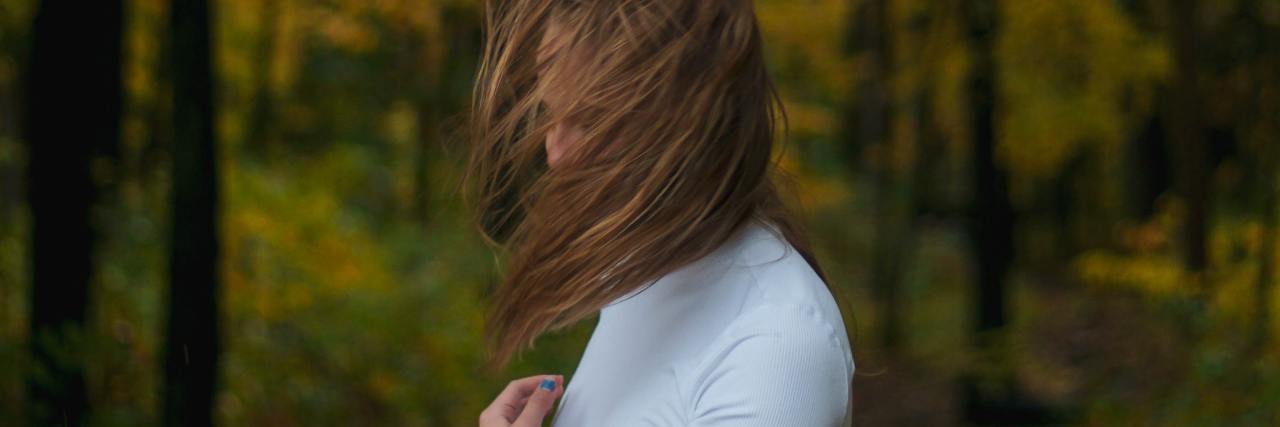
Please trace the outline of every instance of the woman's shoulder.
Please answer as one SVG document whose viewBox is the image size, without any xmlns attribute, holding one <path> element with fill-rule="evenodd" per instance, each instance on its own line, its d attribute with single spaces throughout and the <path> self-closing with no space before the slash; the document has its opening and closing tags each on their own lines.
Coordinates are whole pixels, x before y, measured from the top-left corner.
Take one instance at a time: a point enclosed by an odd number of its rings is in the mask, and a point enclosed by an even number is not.
<svg viewBox="0 0 1280 427">
<path fill-rule="evenodd" d="M 732 267 L 738 273 L 721 276 L 735 283 L 716 283 L 723 286 L 749 290 L 743 298 L 737 312 L 696 358 L 682 369 L 682 389 L 690 419 L 706 425 L 716 425 L 715 420 L 723 420 L 729 425 L 839 425 L 847 414 L 851 381 L 855 367 L 841 313 L 826 285 L 792 245 L 767 223 L 754 222 L 736 243 Z"/>
<path fill-rule="evenodd" d="M 828 286 L 793 245 L 788 242 L 777 229 L 767 222 L 756 221 L 751 223 L 743 239 L 739 240 L 732 266 L 739 274 L 724 274 L 725 280 L 744 281 L 751 283 L 720 284 L 748 289 L 736 316 L 726 327 L 722 335 L 749 334 L 753 331 L 764 330 L 791 336 L 819 335 L 842 351 L 849 348 L 842 312 Z"/>
<path fill-rule="evenodd" d="M 833 295 L 827 285 L 793 245 L 785 240 L 780 233 L 766 224 L 758 222 L 752 225 L 745 238 L 739 241 L 732 268 L 739 270 L 741 274 L 722 276 L 727 280 L 749 280 L 748 292 L 735 323 L 741 324 L 750 323 L 757 315 L 767 317 L 770 312 L 787 311 L 802 314 L 808 319 L 832 326 L 836 333 L 843 333 L 843 317 Z M 789 326 L 795 328 L 804 326 L 804 321 Z"/>
<path fill-rule="evenodd" d="M 690 419 L 702 425 L 718 425 L 717 420 L 732 425 L 839 425 L 847 416 L 851 380 L 855 368 L 847 343 L 841 336 L 843 329 L 824 318 L 819 308 L 812 305 L 783 303 L 779 304 L 766 303 L 757 305 L 737 317 L 706 351 L 689 374 L 687 388 L 687 407 Z"/>
</svg>

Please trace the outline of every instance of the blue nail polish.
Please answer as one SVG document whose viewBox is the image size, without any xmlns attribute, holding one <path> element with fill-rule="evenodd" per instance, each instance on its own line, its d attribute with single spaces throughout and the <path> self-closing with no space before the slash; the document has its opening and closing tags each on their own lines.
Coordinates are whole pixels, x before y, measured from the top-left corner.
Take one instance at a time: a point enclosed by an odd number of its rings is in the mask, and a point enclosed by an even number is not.
<svg viewBox="0 0 1280 427">
<path fill-rule="evenodd" d="M 540 388 L 550 391 L 554 391 L 556 384 L 555 379 L 545 379 L 540 383 Z"/>
</svg>

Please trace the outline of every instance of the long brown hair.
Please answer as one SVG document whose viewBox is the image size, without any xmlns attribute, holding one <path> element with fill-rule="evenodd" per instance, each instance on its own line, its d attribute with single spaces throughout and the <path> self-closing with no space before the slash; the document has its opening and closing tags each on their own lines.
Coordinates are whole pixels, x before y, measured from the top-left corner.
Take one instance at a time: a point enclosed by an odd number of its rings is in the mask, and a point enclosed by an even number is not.
<svg viewBox="0 0 1280 427">
<path fill-rule="evenodd" d="M 712 252 L 752 217 L 773 223 L 826 281 L 798 224 L 782 202 L 774 182 L 776 125 L 787 123 L 780 99 L 766 69 L 761 38 L 751 0 L 532 0 L 490 1 L 485 10 L 485 47 L 476 82 L 470 121 L 471 155 L 465 183 L 481 231 L 489 243 L 507 252 L 509 263 L 504 280 L 493 291 L 487 322 L 490 373 L 502 369 L 518 354 L 533 347 L 537 336 L 575 324 L 614 300 Z M 584 135 L 556 167 L 547 167 L 543 142 L 550 127 L 563 119 L 580 125 Z M 549 112 L 543 101 L 550 91 L 569 92 L 564 106 Z M 554 26 L 558 43 L 543 45 L 548 26 Z"/>
</svg>

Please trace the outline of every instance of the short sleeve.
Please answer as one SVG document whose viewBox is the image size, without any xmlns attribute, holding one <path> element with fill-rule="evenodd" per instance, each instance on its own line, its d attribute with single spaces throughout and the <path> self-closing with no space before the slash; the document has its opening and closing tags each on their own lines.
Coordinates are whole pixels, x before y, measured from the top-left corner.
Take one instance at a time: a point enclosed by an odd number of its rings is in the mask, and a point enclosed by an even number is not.
<svg viewBox="0 0 1280 427">
<path fill-rule="evenodd" d="M 734 323 L 726 335 L 718 339 L 694 380 L 690 397 L 690 425 L 704 427 L 741 426 L 839 426 L 845 423 L 849 409 L 850 380 L 854 369 L 850 354 L 835 336 L 837 329 L 816 315 L 811 307 L 775 307 L 764 310 L 758 310 Z"/>
</svg>

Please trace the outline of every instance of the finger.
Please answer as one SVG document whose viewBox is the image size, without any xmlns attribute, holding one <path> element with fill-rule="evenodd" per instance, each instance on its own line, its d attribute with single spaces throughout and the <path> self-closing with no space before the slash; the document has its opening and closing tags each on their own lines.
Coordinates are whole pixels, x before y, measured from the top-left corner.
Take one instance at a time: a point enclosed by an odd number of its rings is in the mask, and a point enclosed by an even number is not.
<svg viewBox="0 0 1280 427">
<path fill-rule="evenodd" d="M 513 405 L 515 409 L 513 413 L 512 420 L 513 420 L 520 414 L 527 403 L 530 396 L 522 397 Z"/>
<path fill-rule="evenodd" d="M 495 400 L 494 403 L 503 403 L 505 404 L 515 402 L 528 397 L 534 390 L 545 375 L 535 375 L 514 380 L 508 383 L 508 384 Z"/>
<path fill-rule="evenodd" d="M 504 389 L 486 409 L 485 412 L 496 414 L 501 417 L 507 422 L 512 422 L 516 419 L 523 409 L 528 398 L 533 392 L 544 375 L 536 375 L 511 381 Z"/>
<path fill-rule="evenodd" d="M 536 427 L 541 426 L 543 420 L 553 405 L 555 399 L 559 397 L 562 391 L 560 380 L 557 376 L 546 376 L 529 398 L 518 418 L 512 425 L 512 427 Z"/>
</svg>

